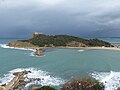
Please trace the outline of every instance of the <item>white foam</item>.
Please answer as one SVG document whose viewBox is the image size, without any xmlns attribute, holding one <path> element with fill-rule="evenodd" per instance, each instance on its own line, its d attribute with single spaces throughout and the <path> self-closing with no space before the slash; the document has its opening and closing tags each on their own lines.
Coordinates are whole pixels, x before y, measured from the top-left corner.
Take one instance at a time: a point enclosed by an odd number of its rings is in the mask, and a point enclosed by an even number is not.
<svg viewBox="0 0 120 90">
<path fill-rule="evenodd" d="M 6 44 L 0 44 L 0 47 L 9 49 L 13 49 L 24 50 L 35 51 L 35 49 L 25 48 L 23 48 L 11 47 Z"/>
<path fill-rule="evenodd" d="M 85 50 L 78 50 L 78 52 L 83 52 Z"/>
<path fill-rule="evenodd" d="M 30 54 L 30 56 L 43 57 L 46 55 L 39 56 L 35 55 L 34 54 L 36 50 L 35 49 L 27 48 L 23 48 L 11 47 L 6 44 L 0 44 L 0 47 L 8 49 L 14 49 L 27 51 L 32 51 Z"/>
<path fill-rule="evenodd" d="M 118 87 L 120 87 L 120 72 L 116 72 L 110 71 L 112 72 L 95 72 L 91 74 L 90 75 L 94 78 L 98 80 L 104 84 L 105 86 L 105 90 L 117 90 Z"/>
<path fill-rule="evenodd" d="M 33 68 L 25 68 L 27 69 L 23 68 L 17 68 L 19 69 L 15 69 L 11 71 L 10 70 L 8 74 L 5 74 L 3 78 L 0 78 L 1 82 L 0 81 L 0 85 L 6 83 L 10 82 L 14 76 L 13 75 L 14 72 L 20 72 L 25 70 L 30 71 L 32 72 L 26 75 L 28 78 L 29 79 L 33 79 L 33 80 L 33 81 L 29 83 L 25 86 L 26 88 L 30 86 L 31 85 L 43 85 L 41 86 L 46 85 L 48 85 L 57 86 L 61 84 L 63 84 L 64 81 L 60 78 L 52 76 L 47 72 Z M 36 79 L 37 78 L 41 79 L 41 81 L 34 80 L 34 79 Z"/>
</svg>

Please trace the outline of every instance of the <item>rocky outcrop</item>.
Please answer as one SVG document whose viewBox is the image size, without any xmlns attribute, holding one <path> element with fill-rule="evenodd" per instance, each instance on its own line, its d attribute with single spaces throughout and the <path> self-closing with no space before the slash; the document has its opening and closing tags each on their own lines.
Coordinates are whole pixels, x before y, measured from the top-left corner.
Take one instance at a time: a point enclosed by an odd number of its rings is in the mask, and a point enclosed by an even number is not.
<svg viewBox="0 0 120 90">
<path fill-rule="evenodd" d="M 2 85 L 0 86 L 0 90 L 23 90 L 25 86 L 28 82 L 25 81 L 25 75 L 27 75 L 27 74 L 32 72 L 30 71 L 21 71 L 23 72 L 19 72 L 13 73 L 14 77 L 8 84 Z"/>
<path fill-rule="evenodd" d="M 36 46 L 28 42 L 24 42 L 19 40 L 16 41 L 13 41 L 9 43 L 8 42 L 8 46 L 12 47 L 23 48 L 29 48 L 36 49 L 35 53 L 34 54 L 34 55 L 39 56 L 45 55 L 43 54 L 45 50 L 38 48 L 38 46 Z"/>
<path fill-rule="evenodd" d="M 5 90 L 7 89 L 3 86 L 0 86 L 0 90 Z"/>
<path fill-rule="evenodd" d="M 34 54 L 38 56 L 40 56 L 44 55 L 43 52 L 44 54 L 44 50 L 39 48 L 37 49 L 36 50 Z"/>
<path fill-rule="evenodd" d="M 15 41 L 13 41 L 8 43 L 8 46 L 12 47 L 25 48 L 36 47 L 36 46 L 28 42 L 24 42 L 19 40 Z"/>
</svg>

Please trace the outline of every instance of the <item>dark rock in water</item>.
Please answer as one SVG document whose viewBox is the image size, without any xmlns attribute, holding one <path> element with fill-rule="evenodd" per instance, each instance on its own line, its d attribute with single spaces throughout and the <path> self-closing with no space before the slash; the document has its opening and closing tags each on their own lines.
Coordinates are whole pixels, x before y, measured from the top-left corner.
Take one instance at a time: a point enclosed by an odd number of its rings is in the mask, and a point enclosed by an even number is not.
<svg viewBox="0 0 120 90">
<path fill-rule="evenodd" d="M 44 50 L 42 49 L 38 49 L 40 48 L 36 49 L 35 55 L 40 56 L 44 55 L 43 52 L 44 54 Z"/>
<path fill-rule="evenodd" d="M 32 72 L 30 71 L 25 71 L 27 70 L 20 72 L 16 72 L 12 74 L 16 76 L 17 76 L 21 74 L 27 74 Z"/>
</svg>

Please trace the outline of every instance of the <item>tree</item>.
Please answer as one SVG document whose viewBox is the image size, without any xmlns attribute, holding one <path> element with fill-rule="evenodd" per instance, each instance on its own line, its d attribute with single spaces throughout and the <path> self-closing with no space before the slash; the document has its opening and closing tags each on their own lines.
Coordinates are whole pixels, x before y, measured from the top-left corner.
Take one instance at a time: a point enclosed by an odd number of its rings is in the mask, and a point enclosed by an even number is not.
<svg viewBox="0 0 120 90">
<path fill-rule="evenodd" d="M 55 88 L 48 86 L 42 86 L 44 87 L 36 88 L 38 87 L 33 87 L 32 90 L 55 90 Z"/>
<path fill-rule="evenodd" d="M 60 89 L 63 90 L 104 90 L 104 86 L 101 82 L 100 84 L 97 80 L 94 80 L 90 78 L 85 78 L 81 79 L 75 79 L 71 80 L 64 84 L 62 88 Z"/>
</svg>

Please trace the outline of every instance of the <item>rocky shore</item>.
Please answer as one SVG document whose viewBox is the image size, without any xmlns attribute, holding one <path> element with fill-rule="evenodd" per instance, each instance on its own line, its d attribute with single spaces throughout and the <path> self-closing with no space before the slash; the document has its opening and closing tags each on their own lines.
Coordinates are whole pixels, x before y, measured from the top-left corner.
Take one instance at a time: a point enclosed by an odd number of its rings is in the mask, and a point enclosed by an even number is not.
<svg viewBox="0 0 120 90">
<path fill-rule="evenodd" d="M 31 71 L 21 71 L 23 72 L 19 72 L 13 73 L 14 77 L 11 81 L 6 84 L 0 86 L 0 90 L 24 90 L 25 85 L 30 81 L 25 81 L 26 77 L 24 76 L 27 75 L 29 73 L 31 73 Z"/>
<path fill-rule="evenodd" d="M 24 42 L 17 40 L 16 41 L 12 41 L 7 44 L 8 46 L 12 47 L 25 48 L 30 48 L 35 47 L 36 48 L 38 47 L 28 42 Z"/>
<path fill-rule="evenodd" d="M 39 85 L 30 85 L 27 87 L 25 87 L 26 85 L 32 82 L 36 81 L 40 82 L 45 79 L 43 78 L 29 78 L 28 79 L 27 74 L 32 73 L 31 71 L 20 71 L 22 72 L 17 72 L 13 73 L 14 77 L 11 81 L 6 84 L 0 85 L 0 90 L 32 90 L 33 87 L 39 87 L 42 85 L 37 86 Z"/>
</svg>

